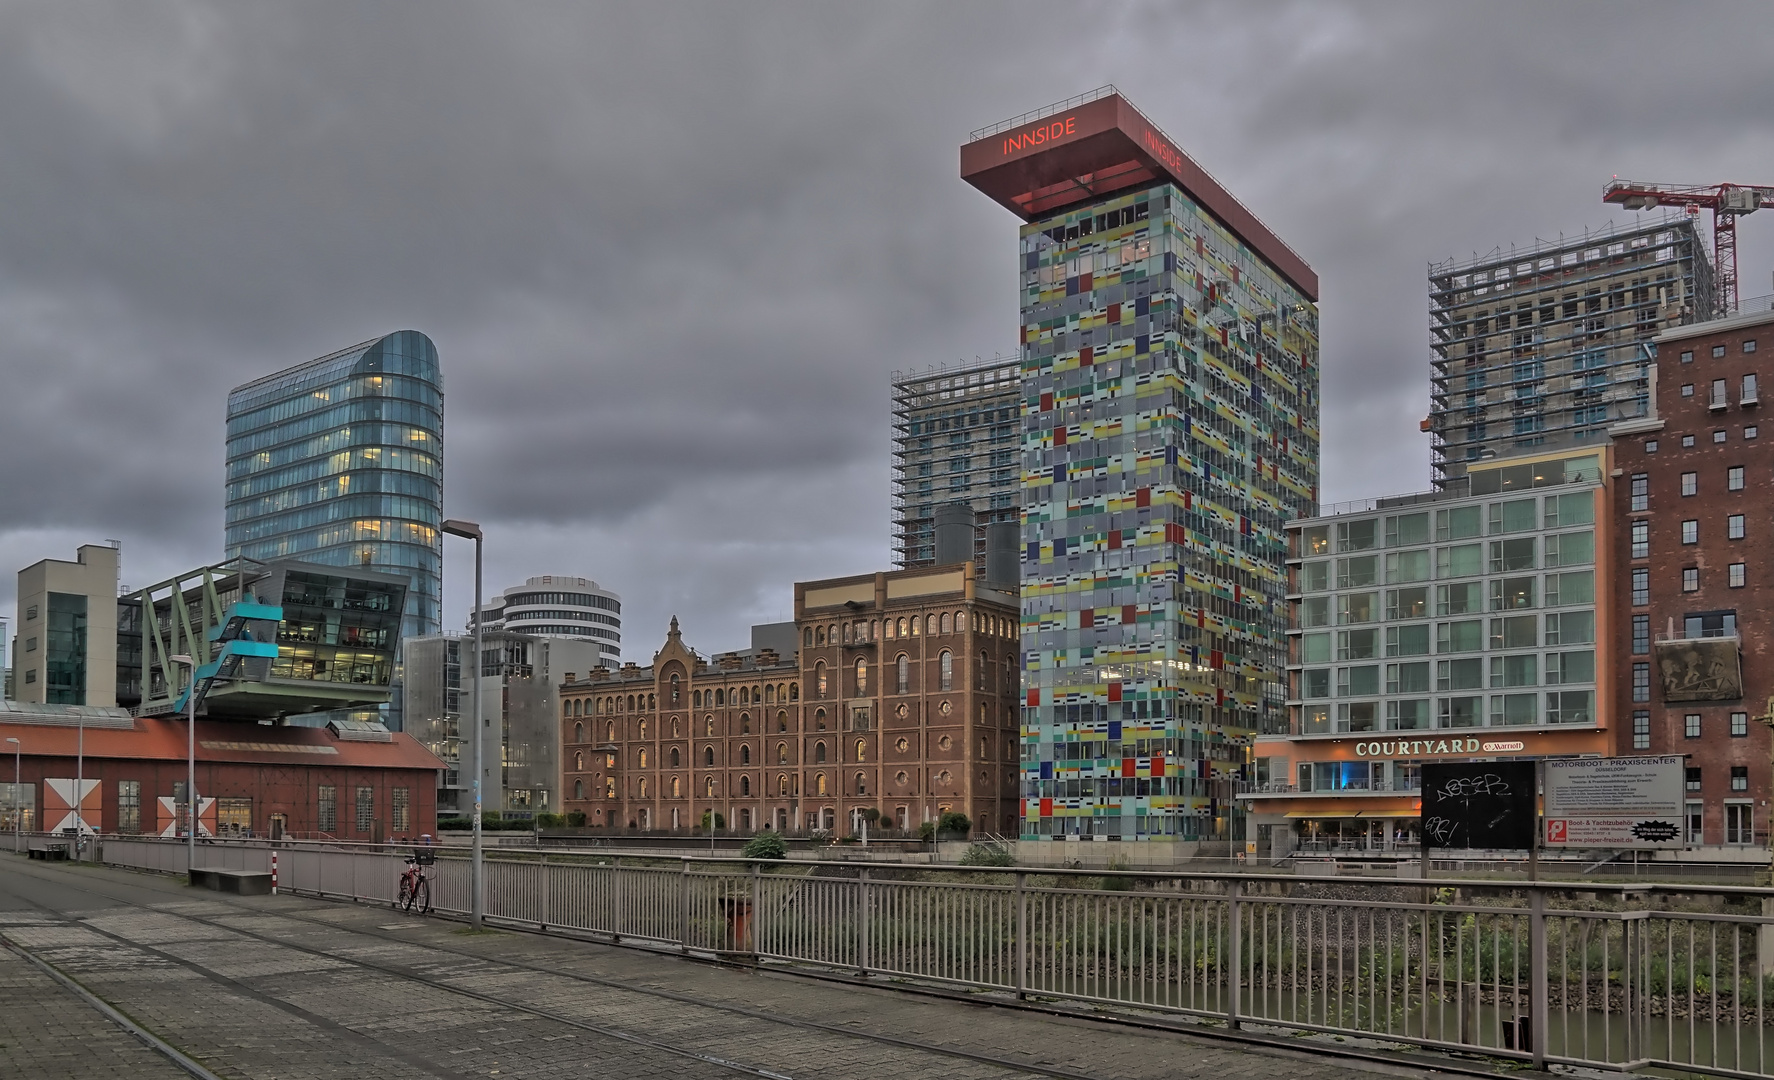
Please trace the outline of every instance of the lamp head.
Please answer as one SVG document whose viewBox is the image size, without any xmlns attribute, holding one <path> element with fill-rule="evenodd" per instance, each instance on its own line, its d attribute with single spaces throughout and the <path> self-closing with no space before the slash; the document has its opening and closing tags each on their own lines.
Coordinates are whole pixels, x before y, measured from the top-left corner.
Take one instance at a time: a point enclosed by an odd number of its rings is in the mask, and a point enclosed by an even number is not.
<svg viewBox="0 0 1774 1080">
<path fill-rule="evenodd" d="M 446 519 L 440 525 L 441 531 L 447 534 L 474 540 L 478 542 L 483 538 L 481 527 L 477 523 L 460 519 Z"/>
<path fill-rule="evenodd" d="M 185 666 L 195 666 L 191 656 L 186 654 L 176 654 L 169 658 L 170 662 Z"/>
<path fill-rule="evenodd" d="M 5 743 L 15 744 L 15 745 L 20 743 L 19 739 L 15 737 L 9 737 L 5 739 Z"/>
</svg>

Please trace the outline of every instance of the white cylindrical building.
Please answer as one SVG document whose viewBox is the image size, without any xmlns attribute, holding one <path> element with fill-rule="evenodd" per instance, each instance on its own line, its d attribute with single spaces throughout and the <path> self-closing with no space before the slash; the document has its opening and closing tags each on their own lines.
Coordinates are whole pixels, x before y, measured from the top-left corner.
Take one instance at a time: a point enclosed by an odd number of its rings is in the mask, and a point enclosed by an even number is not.
<svg viewBox="0 0 1774 1080">
<path fill-rule="evenodd" d="M 606 667 L 620 666 L 620 597 L 589 578 L 563 575 L 542 575 L 528 578 L 522 586 L 512 586 L 483 606 L 485 628 L 546 637 L 561 637 L 596 642 Z M 471 616 L 468 629 L 474 628 Z"/>
</svg>

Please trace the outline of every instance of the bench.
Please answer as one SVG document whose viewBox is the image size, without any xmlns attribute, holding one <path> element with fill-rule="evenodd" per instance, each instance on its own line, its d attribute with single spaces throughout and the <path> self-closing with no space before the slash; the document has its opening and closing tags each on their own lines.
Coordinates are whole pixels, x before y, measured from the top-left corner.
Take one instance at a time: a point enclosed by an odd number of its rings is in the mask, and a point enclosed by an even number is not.
<svg viewBox="0 0 1774 1080">
<path fill-rule="evenodd" d="M 191 868 L 188 875 L 189 884 L 194 887 L 201 886 L 217 891 L 234 893 L 242 895 L 271 895 L 272 879 L 270 872 L 213 868 Z"/>
<path fill-rule="evenodd" d="M 65 861 L 69 859 L 69 844 L 65 841 L 34 841 L 28 845 L 28 858 L 50 861 Z"/>
</svg>

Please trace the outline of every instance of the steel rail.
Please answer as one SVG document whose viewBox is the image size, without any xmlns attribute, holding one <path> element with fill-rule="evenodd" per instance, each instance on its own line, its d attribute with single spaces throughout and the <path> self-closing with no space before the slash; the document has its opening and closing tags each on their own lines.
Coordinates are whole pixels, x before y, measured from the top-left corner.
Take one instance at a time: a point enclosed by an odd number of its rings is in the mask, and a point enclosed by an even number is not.
<svg viewBox="0 0 1774 1080">
<path fill-rule="evenodd" d="M 1052 1066 L 968 1051 L 901 1037 L 783 1016 L 736 1005 L 709 1001 L 685 994 L 561 970 L 548 966 L 494 958 L 467 950 L 426 945 L 432 951 L 510 969 L 552 976 L 778 1024 L 985 1064 L 1011 1071 L 1054 1077 L 1058 1080 L 1103 1080 L 1098 1076 Z M 396 966 L 351 957 L 343 962 L 439 989 L 662 1050 L 666 1050 L 753 1075 L 786 1080 L 793 1079 L 759 1067 L 673 1047 L 646 1037 L 622 1032 L 470 990 Z M 342 960 L 336 954 L 184 912 L 151 909 L 163 914 L 325 959 Z M 384 943 L 403 939 L 306 916 L 217 899 L 235 910 L 261 916 L 268 914 Z M 149 952 L 225 983 L 233 981 L 196 964 L 44 908 L 67 925 L 78 925 L 130 947 Z M 76 890 L 126 902 L 130 899 L 82 883 Z"/>
</svg>

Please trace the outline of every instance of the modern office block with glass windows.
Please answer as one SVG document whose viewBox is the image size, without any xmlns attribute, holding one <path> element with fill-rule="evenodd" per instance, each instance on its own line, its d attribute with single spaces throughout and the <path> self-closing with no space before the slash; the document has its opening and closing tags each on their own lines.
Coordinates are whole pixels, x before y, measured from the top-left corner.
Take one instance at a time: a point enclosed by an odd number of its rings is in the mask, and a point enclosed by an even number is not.
<svg viewBox="0 0 1774 1080">
<path fill-rule="evenodd" d="M 440 631 L 442 456 L 442 381 L 435 345 L 421 332 L 400 331 L 239 386 L 228 395 L 226 464 L 226 555 L 264 562 L 289 559 L 400 574 L 411 581 L 402 628 L 406 637 Z"/>
<path fill-rule="evenodd" d="M 1317 280 L 1309 265 L 1112 88 L 977 132 L 962 150 L 962 177 L 1021 218 L 1023 744 L 1021 837 L 1039 840 L 1240 837 L 1234 794 L 1248 778 L 1252 735 L 1284 727 L 1286 521 L 1315 509 L 1318 460 Z"/>
<path fill-rule="evenodd" d="M 1271 854 L 1291 843 L 1388 848 L 1413 839 L 1422 765 L 1430 761 L 1608 754 L 1608 593 L 1605 587 L 1609 514 L 1608 449 L 1484 461 L 1441 490 L 1324 508 L 1322 515 L 1290 523 L 1289 731 L 1257 741 L 1254 785 L 1242 795 Z"/>
</svg>

